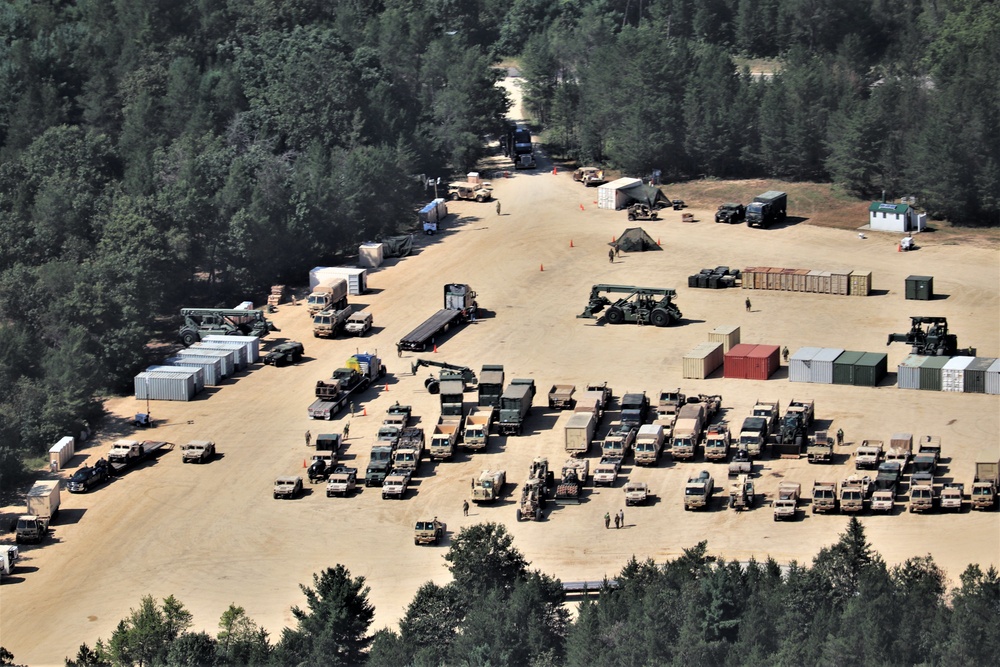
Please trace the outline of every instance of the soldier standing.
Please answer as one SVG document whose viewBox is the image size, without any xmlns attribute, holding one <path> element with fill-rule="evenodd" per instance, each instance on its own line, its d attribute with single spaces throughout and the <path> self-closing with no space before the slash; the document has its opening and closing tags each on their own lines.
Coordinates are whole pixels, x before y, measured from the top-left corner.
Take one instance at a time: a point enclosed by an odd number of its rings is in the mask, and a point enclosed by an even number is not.
<svg viewBox="0 0 1000 667">
<path fill-rule="evenodd" d="M 305 442 L 307 446 L 310 446 L 311 440 L 311 433 L 308 429 L 305 434 Z"/>
<path fill-rule="evenodd" d="M 784 346 L 782 351 L 782 355 L 785 362 L 787 363 L 789 356 L 789 351 L 787 347 L 788 346 Z"/>
<path fill-rule="evenodd" d="M 607 530 L 610 526 L 610 514 L 606 512 L 604 516 L 604 522 Z"/>
<path fill-rule="evenodd" d="M 464 516 L 468 516 L 469 506 L 469 504 L 467 500 L 463 500 L 463 514 Z"/>
<path fill-rule="evenodd" d="M 614 516 L 614 522 L 616 529 L 620 529 L 620 519 L 619 514 L 616 513 Z"/>
<path fill-rule="evenodd" d="M 501 214 L 501 204 L 499 200 L 497 200 L 496 205 L 496 212 L 498 216 Z"/>
<path fill-rule="evenodd" d="M 623 509 L 620 509 L 619 513 L 619 517 L 622 528 L 623 527 L 625 526 L 625 522 Z"/>
<path fill-rule="evenodd" d="M 614 248 L 610 248 L 612 249 L 609 249 L 609 262 L 613 263 L 614 261 L 615 253 Z"/>
<path fill-rule="evenodd" d="M 746 298 L 745 303 L 747 313 L 751 311 L 751 302 L 749 298 Z"/>
<path fill-rule="evenodd" d="M 837 445 L 839 446 L 843 445 L 844 437 L 844 433 L 842 429 L 843 428 L 839 428 L 836 434 L 837 440 Z"/>
<path fill-rule="evenodd" d="M 343 431 L 343 440 L 345 440 L 346 441 L 349 437 L 349 422 L 345 423 Z"/>
</svg>

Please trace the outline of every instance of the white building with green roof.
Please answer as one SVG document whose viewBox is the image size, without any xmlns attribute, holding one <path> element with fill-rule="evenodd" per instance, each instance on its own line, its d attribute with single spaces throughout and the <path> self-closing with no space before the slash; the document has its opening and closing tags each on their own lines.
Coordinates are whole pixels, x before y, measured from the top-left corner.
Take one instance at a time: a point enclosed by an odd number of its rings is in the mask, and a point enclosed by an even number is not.
<svg viewBox="0 0 1000 667">
<path fill-rule="evenodd" d="M 869 223 L 871 231 L 910 232 L 916 232 L 923 231 L 926 227 L 926 213 L 918 213 L 910 204 L 876 201 L 869 206 Z"/>
</svg>

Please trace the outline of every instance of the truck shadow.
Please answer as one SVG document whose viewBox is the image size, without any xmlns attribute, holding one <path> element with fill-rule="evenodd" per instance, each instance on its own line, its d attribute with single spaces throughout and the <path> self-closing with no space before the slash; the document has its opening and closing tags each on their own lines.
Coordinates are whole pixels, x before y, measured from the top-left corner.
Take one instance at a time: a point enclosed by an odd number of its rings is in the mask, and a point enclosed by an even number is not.
<svg viewBox="0 0 1000 667">
<path fill-rule="evenodd" d="M 71 509 L 65 508 L 61 508 L 52 524 L 53 526 L 70 525 L 77 524 L 83 517 L 87 510 L 86 508 L 75 508 Z"/>
</svg>

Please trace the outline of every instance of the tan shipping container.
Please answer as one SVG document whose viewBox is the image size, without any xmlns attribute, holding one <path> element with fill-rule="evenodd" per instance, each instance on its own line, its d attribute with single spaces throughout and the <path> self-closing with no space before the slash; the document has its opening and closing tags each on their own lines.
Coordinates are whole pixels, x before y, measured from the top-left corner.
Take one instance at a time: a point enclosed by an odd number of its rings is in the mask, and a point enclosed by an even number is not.
<svg viewBox="0 0 1000 667">
<path fill-rule="evenodd" d="M 707 342 L 698 345 L 682 358 L 682 377 L 688 379 L 705 379 L 721 366 L 724 360 L 723 343 Z"/>
<path fill-rule="evenodd" d="M 839 270 L 831 272 L 831 294 L 842 295 L 848 295 L 850 287 L 850 279 L 851 271 Z"/>
<path fill-rule="evenodd" d="M 872 272 L 853 271 L 850 277 L 850 287 L 849 294 L 855 296 L 868 296 L 871 291 Z"/>
<path fill-rule="evenodd" d="M 722 343 L 723 347 L 723 353 L 727 352 L 735 345 L 740 344 L 740 327 L 737 325 L 720 325 L 715 328 L 709 333 L 708 338 L 709 342 L 716 343 Z"/>
</svg>

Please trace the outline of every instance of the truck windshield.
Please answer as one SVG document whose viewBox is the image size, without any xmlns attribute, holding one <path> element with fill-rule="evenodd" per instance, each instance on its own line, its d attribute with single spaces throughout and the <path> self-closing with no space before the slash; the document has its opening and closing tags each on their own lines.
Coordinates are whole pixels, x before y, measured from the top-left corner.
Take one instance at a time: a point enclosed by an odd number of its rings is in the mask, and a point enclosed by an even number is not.
<svg viewBox="0 0 1000 667">
<path fill-rule="evenodd" d="M 690 487 L 685 489 L 685 495 L 690 495 L 694 496 L 703 495 L 703 489 L 700 487 Z"/>
<path fill-rule="evenodd" d="M 492 482 L 490 481 L 483 481 L 482 484 L 482 488 L 487 489 L 491 489 L 492 487 Z"/>
</svg>

